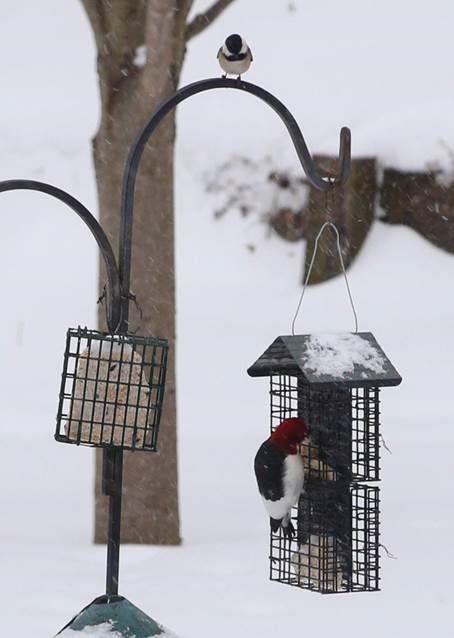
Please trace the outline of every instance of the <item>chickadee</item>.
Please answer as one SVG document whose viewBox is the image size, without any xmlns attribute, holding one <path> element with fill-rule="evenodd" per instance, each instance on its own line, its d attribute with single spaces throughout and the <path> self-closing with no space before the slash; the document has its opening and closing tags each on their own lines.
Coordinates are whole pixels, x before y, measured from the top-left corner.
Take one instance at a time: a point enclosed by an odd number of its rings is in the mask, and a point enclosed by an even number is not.
<svg viewBox="0 0 454 638">
<path fill-rule="evenodd" d="M 248 70 L 253 60 L 252 52 L 241 36 L 237 34 L 231 34 L 225 41 L 222 47 L 219 49 L 217 57 L 220 65 L 225 73 L 224 78 L 229 74 L 236 75 L 239 77 Z"/>
</svg>

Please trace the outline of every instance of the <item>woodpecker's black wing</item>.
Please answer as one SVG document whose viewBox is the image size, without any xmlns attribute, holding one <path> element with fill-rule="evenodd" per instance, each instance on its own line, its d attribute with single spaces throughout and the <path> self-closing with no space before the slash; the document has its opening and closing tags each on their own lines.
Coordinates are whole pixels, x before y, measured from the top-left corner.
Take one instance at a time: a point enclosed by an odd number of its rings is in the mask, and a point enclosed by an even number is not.
<svg viewBox="0 0 454 638">
<path fill-rule="evenodd" d="M 254 466 L 259 492 L 266 500 L 277 501 L 284 496 L 283 485 L 283 466 L 287 454 L 267 439 L 260 447 L 255 457 Z"/>
</svg>

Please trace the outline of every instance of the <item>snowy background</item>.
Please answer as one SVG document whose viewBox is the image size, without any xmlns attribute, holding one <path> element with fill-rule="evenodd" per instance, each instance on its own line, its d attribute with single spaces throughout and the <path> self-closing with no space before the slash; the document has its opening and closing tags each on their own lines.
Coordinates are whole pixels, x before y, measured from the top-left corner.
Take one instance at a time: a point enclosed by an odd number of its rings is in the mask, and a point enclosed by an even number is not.
<svg viewBox="0 0 454 638">
<path fill-rule="evenodd" d="M 454 557 L 453 471 L 454 257 L 438 250 L 409 229 L 376 224 L 349 275 L 362 329 L 372 331 L 405 380 L 400 387 L 383 391 L 382 430 L 393 455 L 383 452 L 383 541 L 398 559 L 382 559 L 382 593 L 325 597 L 268 582 L 268 524 L 253 481 L 252 458 L 268 429 L 267 380 L 249 379 L 245 370 L 278 334 L 288 334 L 299 291 L 303 247 L 265 236 L 264 227 L 232 214 L 215 222 L 212 203 L 203 190 L 203 174 L 236 152 L 258 159 L 269 154 L 294 171 L 298 162 L 282 125 L 272 112 L 248 96 L 221 92 L 193 98 L 178 115 L 177 190 L 178 376 L 180 495 L 184 544 L 178 548 L 126 546 L 122 552 L 121 593 L 183 638 L 275 637 L 288 635 L 335 636 L 451 636 Z M 2 297 L 0 324 L 0 635 L 10 638 L 50 637 L 104 588 L 105 550 L 91 545 L 93 502 L 93 451 L 55 444 L 53 434 L 65 330 L 70 326 L 95 325 L 97 255 L 93 241 L 77 217 L 42 194 L 8 193 L 0 198 Z M 447 162 L 440 140 L 454 148 L 453 41 L 454 6 L 451 0 L 415 1 L 327 0 L 323 3 L 237 0 L 218 23 L 190 44 L 182 83 L 218 74 L 215 55 L 226 33 L 241 30 L 254 50 L 255 63 L 247 78 L 275 92 L 296 115 L 312 152 L 337 152 L 340 126 L 351 126 L 354 154 L 372 153 L 388 166 L 422 169 L 427 162 Z M 95 51 L 88 23 L 77 0 L 3 1 L 1 7 L 0 179 L 25 177 L 48 181 L 68 190 L 93 210 L 97 208 L 89 142 L 97 127 L 99 105 L 95 69 Z M 298 325 L 300 332 L 350 330 L 354 322 L 341 278 L 308 291 Z M 258 246 L 253 254 L 245 248 L 250 241 Z M 200 509 L 200 492 L 205 494 L 205 508 Z"/>
</svg>

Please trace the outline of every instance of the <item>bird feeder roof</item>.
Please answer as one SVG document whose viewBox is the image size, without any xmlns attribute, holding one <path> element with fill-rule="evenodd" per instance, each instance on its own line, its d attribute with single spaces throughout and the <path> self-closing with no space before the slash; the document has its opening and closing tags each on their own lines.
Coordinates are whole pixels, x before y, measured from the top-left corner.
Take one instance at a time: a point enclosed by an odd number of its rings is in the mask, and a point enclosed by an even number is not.
<svg viewBox="0 0 454 638">
<path fill-rule="evenodd" d="M 251 377 L 270 376 L 276 374 L 286 374 L 292 376 L 301 376 L 306 384 L 316 385 L 337 383 L 350 387 L 373 386 L 397 386 L 403 380 L 370 332 L 353 333 L 321 334 L 288 336 L 279 336 L 247 371 Z"/>
</svg>

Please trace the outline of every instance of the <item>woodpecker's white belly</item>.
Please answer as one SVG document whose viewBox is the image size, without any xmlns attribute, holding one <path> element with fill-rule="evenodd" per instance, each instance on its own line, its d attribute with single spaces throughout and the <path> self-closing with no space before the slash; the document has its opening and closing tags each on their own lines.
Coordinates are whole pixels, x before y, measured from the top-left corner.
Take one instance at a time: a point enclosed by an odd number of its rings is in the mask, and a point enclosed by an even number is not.
<svg viewBox="0 0 454 638">
<path fill-rule="evenodd" d="M 266 509 L 270 517 L 278 520 L 286 517 L 289 513 L 292 507 L 297 503 L 303 489 L 304 481 L 304 469 L 303 460 L 300 454 L 293 454 L 287 456 L 284 461 L 283 478 L 283 486 L 284 496 L 280 499 L 276 501 L 268 500 L 262 497 Z"/>
<path fill-rule="evenodd" d="M 250 68 L 251 64 L 251 58 L 248 54 L 245 59 L 241 60 L 230 61 L 221 53 L 219 56 L 219 62 L 222 69 L 228 74 L 239 75 L 243 74 Z"/>
</svg>

